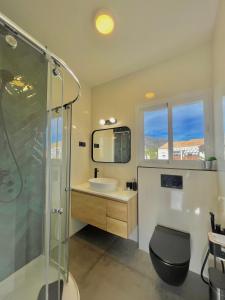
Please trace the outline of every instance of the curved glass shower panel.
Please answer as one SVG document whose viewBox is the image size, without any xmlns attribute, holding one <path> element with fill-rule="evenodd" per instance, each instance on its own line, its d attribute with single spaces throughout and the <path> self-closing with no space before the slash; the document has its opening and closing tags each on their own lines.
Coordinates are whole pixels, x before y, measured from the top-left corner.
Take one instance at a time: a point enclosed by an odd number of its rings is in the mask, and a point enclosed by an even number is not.
<svg viewBox="0 0 225 300">
<path fill-rule="evenodd" d="M 63 125 L 64 131 L 64 135 L 63 158 L 63 163 L 66 167 L 66 172 L 63 173 L 63 177 L 62 182 L 66 188 L 61 197 L 65 213 L 63 217 L 61 231 L 62 229 L 62 258 L 61 265 L 63 269 L 65 278 L 68 279 L 69 271 L 69 241 L 70 219 L 71 209 L 70 205 L 71 201 L 71 191 L 70 186 L 71 182 L 70 178 L 71 174 L 71 139 L 72 131 L 71 133 L 72 119 L 72 105 L 68 105 L 64 111 L 64 127 Z"/>
<path fill-rule="evenodd" d="M 53 137 L 54 137 L 52 145 L 53 145 L 52 158 L 52 167 L 54 168 L 55 178 L 58 178 L 60 173 L 60 163 L 63 167 L 63 172 L 61 172 L 61 189 L 59 188 L 60 184 L 55 184 L 57 187 L 53 192 L 54 195 L 52 203 L 53 204 L 52 210 L 55 207 L 61 207 L 62 213 L 58 217 L 55 213 L 51 218 L 51 240 L 50 259 L 58 265 L 61 275 L 64 280 L 67 280 L 69 271 L 68 267 L 69 255 L 68 253 L 69 249 L 69 227 L 70 205 L 70 159 L 71 137 L 71 117 L 72 109 L 71 105 L 64 108 L 60 109 L 53 113 L 52 123 L 53 125 Z M 57 152 L 60 153 L 60 158 L 57 159 Z M 57 132 L 57 143 L 55 136 Z M 62 135 L 63 137 L 63 144 L 62 141 Z M 58 224 L 61 226 L 55 226 Z"/>
<path fill-rule="evenodd" d="M 47 212 L 46 227 L 46 248 L 47 276 L 48 280 L 45 291 L 45 296 L 48 290 L 50 294 L 53 284 L 54 286 L 55 300 L 60 300 L 63 287 L 63 282 L 66 281 L 66 272 L 62 264 L 64 255 L 64 237 L 62 234 L 64 226 L 64 219 L 68 217 L 67 212 L 64 208 L 66 204 L 63 196 L 65 192 L 65 184 L 64 177 L 66 173 L 66 166 L 63 159 L 64 137 L 64 119 L 63 96 L 63 79 L 60 70 L 54 70 L 51 65 L 49 75 L 49 86 L 48 121 L 48 140 L 47 144 L 48 150 L 47 162 L 48 168 L 48 176 L 47 185 L 48 189 L 47 204 L 49 215 Z"/>
<path fill-rule="evenodd" d="M 41 286 L 45 281 L 45 260 L 43 259 L 44 237 L 45 203 L 46 137 L 47 77 L 48 63 L 45 57 L 25 42 L 16 37 L 2 26 L 0 26 L 0 142 L 0 261 L 0 299 L 20 300 L 24 299 L 37 300 L 37 296 Z"/>
</svg>

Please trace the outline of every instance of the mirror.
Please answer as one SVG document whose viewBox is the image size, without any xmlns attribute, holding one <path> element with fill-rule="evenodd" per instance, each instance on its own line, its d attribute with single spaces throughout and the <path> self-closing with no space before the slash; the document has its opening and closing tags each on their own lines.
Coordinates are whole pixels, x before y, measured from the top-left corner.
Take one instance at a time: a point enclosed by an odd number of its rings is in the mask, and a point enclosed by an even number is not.
<svg viewBox="0 0 225 300">
<path fill-rule="evenodd" d="M 130 161 L 131 155 L 131 130 L 127 127 L 123 126 L 123 127 L 112 128 L 100 130 L 95 130 L 92 134 L 92 157 L 93 161 L 97 162 L 112 163 L 126 163 Z"/>
</svg>

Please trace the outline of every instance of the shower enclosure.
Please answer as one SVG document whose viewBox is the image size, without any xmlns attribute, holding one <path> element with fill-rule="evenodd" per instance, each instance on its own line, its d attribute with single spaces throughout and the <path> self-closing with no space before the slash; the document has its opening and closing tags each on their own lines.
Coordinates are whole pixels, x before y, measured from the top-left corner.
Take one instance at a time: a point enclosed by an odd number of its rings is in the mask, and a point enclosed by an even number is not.
<svg viewBox="0 0 225 300">
<path fill-rule="evenodd" d="M 59 62 L 53 59 L 34 43 L 21 35 L 5 21 L 0 18 L 0 300 L 60 300 L 64 284 L 68 279 L 68 249 L 70 198 L 70 133 L 72 103 L 64 104 L 63 89 L 64 85 L 62 69 Z"/>
</svg>

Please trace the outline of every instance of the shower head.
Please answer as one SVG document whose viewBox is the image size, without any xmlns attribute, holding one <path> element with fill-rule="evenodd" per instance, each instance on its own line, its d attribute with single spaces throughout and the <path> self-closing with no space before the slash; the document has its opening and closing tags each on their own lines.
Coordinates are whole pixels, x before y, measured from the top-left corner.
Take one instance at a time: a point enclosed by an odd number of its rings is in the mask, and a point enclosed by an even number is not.
<svg viewBox="0 0 225 300">
<path fill-rule="evenodd" d="M 10 73 L 10 71 L 2 69 L 0 69 L 0 77 L 1 83 L 5 85 L 6 84 L 14 79 L 14 77 L 12 73 Z"/>
</svg>

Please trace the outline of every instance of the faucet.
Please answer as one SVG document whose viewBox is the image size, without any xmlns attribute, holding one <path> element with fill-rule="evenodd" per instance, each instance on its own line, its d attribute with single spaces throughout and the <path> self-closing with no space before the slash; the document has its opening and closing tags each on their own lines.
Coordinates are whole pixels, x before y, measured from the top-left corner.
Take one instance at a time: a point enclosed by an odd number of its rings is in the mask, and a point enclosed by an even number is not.
<svg viewBox="0 0 225 300">
<path fill-rule="evenodd" d="M 99 170 L 98 168 L 94 168 L 94 178 L 97 178 Z"/>
</svg>

